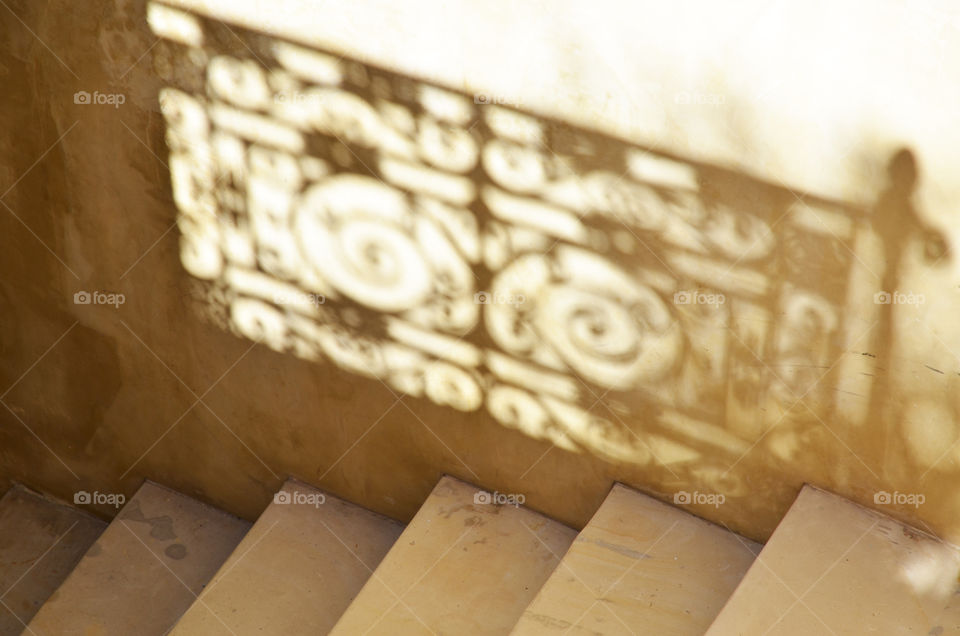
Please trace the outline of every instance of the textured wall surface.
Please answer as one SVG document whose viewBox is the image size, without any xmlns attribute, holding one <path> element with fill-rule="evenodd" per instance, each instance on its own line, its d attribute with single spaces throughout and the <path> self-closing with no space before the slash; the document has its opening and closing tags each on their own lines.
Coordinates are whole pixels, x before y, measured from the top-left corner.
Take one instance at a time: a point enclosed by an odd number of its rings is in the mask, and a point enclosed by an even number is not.
<svg viewBox="0 0 960 636">
<path fill-rule="evenodd" d="M 944 80 L 958 69 L 958 14 L 933 3 L 793 10 L 744 6 L 728 14 L 705 2 L 636 7 L 631 3 L 444 3 L 191 1 L 175 3 L 208 16 L 204 42 L 171 44 L 150 30 L 144 1 L 36 2 L 10 0 L 0 7 L 0 128 L 0 317 L 0 476 L 71 500 L 77 490 L 127 493 L 147 477 L 252 518 L 289 474 L 395 518 L 409 518 L 443 472 L 500 492 L 524 494 L 528 505 L 575 526 L 586 522 L 615 479 L 671 501 L 690 492 L 690 510 L 759 540 L 767 536 L 807 481 L 960 542 L 958 404 L 957 266 L 950 250 L 960 192 L 950 164 L 956 133 L 950 125 L 960 85 Z M 483 169 L 465 173 L 483 241 L 501 229 L 516 249 L 506 257 L 463 257 L 476 277 L 459 290 L 471 298 L 523 255 L 532 266 L 556 252 L 543 235 L 604 261 L 555 258 L 543 267 L 596 300 L 581 333 L 575 319 L 530 323 L 551 351 L 527 350 L 490 325 L 519 325 L 494 306 L 474 307 L 467 341 L 479 351 L 505 352 L 574 384 L 578 408 L 600 418 L 540 422 L 537 406 L 496 409 L 488 365 L 466 365 L 479 390 L 476 405 L 419 357 L 411 376 L 377 372 L 347 355 L 388 339 L 378 318 L 390 314 L 416 325 L 439 325 L 400 301 L 365 295 L 333 273 L 330 291 L 315 280 L 275 289 L 327 294 L 322 313 L 310 314 L 315 343 L 274 338 L 272 315 L 235 302 L 237 277 L 204 268 L 192 242 L 206 227 L 190 214 L 191 197 L 171 189 L 171 166 L 212 164 L 212 216 L 222 231 L 229 188 L 242 192 L 259 173 L 225 180 L 227 159 L 201 159 L 205 142 L 184 122 L 196 102 L 210 118 L 218 105 L 258 109 L 264 119 L 336 137 L 336 124 L 277 101 L 258 106 L 242 62 L 257 76 L 286 64 L 276 41 L 330 53 L 345 76 L 338 88 L 375 104 L 381 98 L 425 116 L 387 154 L 413 147 L 439 112 L 416 101 L 425 80 L 447 87 L 471 108 L 469 142 L 483 145 Z M 552 191 L 537 180 L 539 162 L 519 181 L 496 171 L 499 143 L 523 144 L 488 120 L 495 106 L 516 107 L 546 133 Z M 365 173 L 356 164 L 380 159 L 363 136 L 287 151 L 315 187 L 330 173 Z M 637 190 L 605 189 L 630 169 L 630 156 L 670 159 L 666 188 L 647 188 L 644 168 L 634 168 Z M 632 222 L 602 213 L 653 191 L 667 211 L 655 222 L 642 212 Z M 653 358 L 624 359 L 618 345 L 656 330 Z M 567 296 L 528 292 L 529 310 L 577 305 Z M 324 346 L 324 329 L 334 323 L 355 349 Z M 676 293 L 725 295 L 722 304 L 684 303 Z M 565 199 L 562 178 L 600 199 Z M 257 199 L 250 192 L 234 222 L 256 217 Z M 617 335 L 619 308 L 632 302 L 644 311 L 624 314 L 628 332 Z M 583 346 L 569 352 L 556 336 L 569 328 Z M 248 231 L 261 245 L 272 230 L 251 221 Z M 257 252 L 250 270 L 278 277 Z M 299 81 L 287 87 L 310 97 L 316 85 Z M 494 199 L 489 187 L 501 188 L 515 199 Z M 421 354 L 431 346 L 404 334 Z M 243 260 L 236 245 L 221 258 Z M 436 333 L 460 333 L 446 323 Z"/>
</svg>

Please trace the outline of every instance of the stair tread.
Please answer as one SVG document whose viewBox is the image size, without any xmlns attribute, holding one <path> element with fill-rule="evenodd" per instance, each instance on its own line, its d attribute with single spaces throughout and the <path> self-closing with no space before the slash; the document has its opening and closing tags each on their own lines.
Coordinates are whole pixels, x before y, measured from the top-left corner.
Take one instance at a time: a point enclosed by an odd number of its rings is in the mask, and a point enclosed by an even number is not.
<svg viewBox="0 0 960 636">
<path fill-rule="evenodd" d="M 39 636 L 100 634 L 105 636 L 132 634 L 147 636 L 165 634 L 196 597 L 242 538 L 250 524 L 177 492 L 146 481 L 123 508 L 29 624 L 30 632 Z"/>
<path fill-rule="evenodd" d="M 764 633 L 771 635 L 823 633 L 850 634 L 947 634 L 960 632 L 960 600 L 958 584 L 960 553 L 954 548 L 882 514 L 816 488 L 805 486 L 708 632 L 712 636 Z"/>
<path fill-rule="evenodd" d="M 595 514 L 579 534 L 559 565 L 520 619 L 512 634 L 583 633 L 613 635 L 642 633 L 661 634 L 703 634 L 747 571 L 760 549 L 760 545 L 704 520 L 617 483 Z"/>
<path fill-rule="evenodd" d="M 89 547 L 107 526 L 105 522 L 72 507 L 51 501 L 16 484 L 0 500 L 0 610 L 0 636 L 19 635 L 40 607 L 64 580 Z"/>
<path fill-rule="evenodd" d="M 508 632 L 540 587 L 547 579 L 576 535 L 574 530 L 523 507 L 475 502 L 475 495 L 483 491 L 446 475 L 439 482 L 333 630 L 333 635 L 376 634 L 503 634 Z"/>
<path fill-rule="evenodd" d="M 171 636 L 255 633 L 261 635 L 320 634 L 329 632 L 403 530 L 402 524 L 290 479 L 274 499 L 173 630 Z"/>
</svg>

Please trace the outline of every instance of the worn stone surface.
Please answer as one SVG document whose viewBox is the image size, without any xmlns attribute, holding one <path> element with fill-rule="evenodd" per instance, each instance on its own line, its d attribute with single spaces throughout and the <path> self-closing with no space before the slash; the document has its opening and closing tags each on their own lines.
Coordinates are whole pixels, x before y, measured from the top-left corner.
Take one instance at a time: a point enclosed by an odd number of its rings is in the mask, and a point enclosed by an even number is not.
<svg viewBox="0 0 960 636">
<path fill-rule="evenodd" d="M 506 634 L 555 567 L 575 536 L 574 530 L 520 507 L 508 504 L 474 503 L 479 489 L 449 477 L 443 477 L 330 634 L 346 636 L 359 633 L 382 634 Z"/>
<path fill-rule="evenodd" d="M 255 633 L 264 635 L 327 634 L 370 576 L 403 529 L 401 524 L 292 480 L 287 482 L 201 594 L 170 633 L 179 636 Z"/>
<path fill-rule="evenodd" d="M 107 636 L 127 634 L 160 635 L 167 633 L 239 543 L 249 528 L 248 523 L 148 481 L 125 506 L 29 624 L 31 633 L 85 636 L 96 634 Z"/>
<path fill-rule="evenodd" d="M 892 519 L 815 488 L 805 487 L 707 633 L 716 636 L 762 633 L 781 635 L 820 633 L 943 634 L 960 633 L 960 551 Z"/>
<path fill-rule="evenodd" d="M 68 506 L 42 498 L 18 485 L 8 490 L 0 501 L 0 604 L 0 634 L 14 636 L 22 633 L 26 625 L 46 600 L 59 586 L 106 526 L 105 522 Z"/>
<path fill-rule="evenodd" d="M 706 631 L 749 567 L 762 546 L 617 483 L 594 516 L 579 534 L 559 565 L 528 607 L 512 633 L 516 635 L 574 633 L 615 635 L 629 635 L 642 630 L 649 633 L 699 636 Z"/>
</svg>

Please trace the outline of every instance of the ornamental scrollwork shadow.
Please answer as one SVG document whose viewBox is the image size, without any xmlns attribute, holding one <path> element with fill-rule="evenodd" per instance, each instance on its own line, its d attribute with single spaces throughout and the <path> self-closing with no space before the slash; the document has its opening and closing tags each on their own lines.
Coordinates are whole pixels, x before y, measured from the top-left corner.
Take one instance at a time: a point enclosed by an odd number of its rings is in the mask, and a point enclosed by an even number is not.
<svg viewBox="0 0 960 636">
<path fill-rule="evenodd" d="M 162 41 L 154 64 L 167 85 L 160 94 L 184 268 L 201 282 L 210 315 L 244 337 L 309 360 L 329 360 L 347 371 L 386 382 L 392 389 L 465 412 L 484 410 L 499 423 L 568 450 L 638 465 L 669 460 L 694 472 L 706 466 L 729 467 L 772 425 L 799 408 L 828 419 L 839 398 L 820 381 L 841 353 L 853 247 L 868 210 L 783 187 L 746 174 L 654 150 L 326 52 L 153 3 L 147 17 Z"/>
</svg>

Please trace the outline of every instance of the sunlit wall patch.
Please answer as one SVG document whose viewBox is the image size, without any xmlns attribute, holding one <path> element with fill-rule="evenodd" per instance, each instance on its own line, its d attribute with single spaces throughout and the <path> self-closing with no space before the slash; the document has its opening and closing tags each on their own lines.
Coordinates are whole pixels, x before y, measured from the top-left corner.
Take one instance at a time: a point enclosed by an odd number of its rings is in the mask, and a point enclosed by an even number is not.
<svg viewBox="0 0 960 636">
<path fill-rule="evenodd" d="M 747 175 L 645 148 L 518 109 L 519 99 L 478 98 L 336 55 L 153 3 L 148 13 L 152 28 L 165 41 L 157 47 L 155 66 L 168 85 L 160 92 L 184 268 L 204 285 L 210 309 L 238 334 L 303 358 L 329 361 L 400 391 L 466 412 L 484 410 L 501 423 L 564 448 L 637 464 L 652 462 L 724 467 L 801 397 L 824 417 L 833 401 L 803 370 L 825 368 L 836 358 L 853 243 L 863 210 L 759 181 Z M 823 268 L 811 266 L 811 254 L 835 259 Z M 759 420 L 759 427 L 748 430 L 728 423 Z"/>
</svg>

